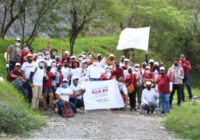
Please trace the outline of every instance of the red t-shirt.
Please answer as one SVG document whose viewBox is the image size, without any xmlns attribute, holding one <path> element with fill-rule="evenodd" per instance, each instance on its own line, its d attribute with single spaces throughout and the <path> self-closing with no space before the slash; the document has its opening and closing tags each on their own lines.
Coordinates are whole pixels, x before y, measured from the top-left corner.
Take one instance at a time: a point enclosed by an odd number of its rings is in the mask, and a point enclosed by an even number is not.
<svg viewBox="0 0 200 140">
<path fill-rule="evenodd" d="M 13 74 L 17 76 L 22 76 L 21 72 L 13 70 L 11 70 L 8 75 L 8 81 L 11 82 L 15 80 L 16 78 L 11 77 L 12 73 Z"/>
<path fill-rule="evenodd" d="M 48 78 L 49 79 L 45 81 L 44 84 L 44 88 L 51 88 L 52 82 L 52 77 L 55 75 L 51 72 L 47 72 L 46 74 Z"/>
<path fill-rule="evenodd" d="M 137 87 L 137 81 L 136 80 L 137 74 L 130 74 L 132 75 L 128 74 L 125 79 L 125 83 L 127 87 L 133 83 L 134 87 Z"/>
<path fill-rule="evenodd" d="M 31 51 L 27 51 L 27 52 L 23 50 L 22 49 L 21 56 L 21 65 L 25 62 L 27 61 L 23 58 L 26 56 L 30 53 L 31 53 Z"/>
<path fill-rule="evenodd" d="M 186 61 L 179 61 L 179 63 L 183 69 L 184 71 L 185 76 L 186 75 L 189 74 L 189 69 L 183 65 L 185 64 L 191 67 L 191 65 L 189 61 L 185 60 Z"/>
<path fill-rule="evenodd" d="M 113 79 L 113 75 L 112 72 L 109 78 L 106 77 L 101 80 L 112 80 Z M 102 77 L 106 76 L 106 72 L 105 72 L 103 73 L 102 73 L 100 77 L 102 78 Z"/>
<path fill-rule="evenodd" d="M 152 72 L 148 74 L 146 72 L 143 74 L 143 78 L 148 79 L 155 79 L 155 76 L 153 72 Z"/>
<path fill-rule="evenodd" d="M 167 75 L 166 75 L 163 77 L 159 75 L 157 78 L 155 83 L 158 85 L 158 92 L 161 94 L 165 94 L 170 92 L 169 89 L 169 84 L 171 81 L 169 76 Z"/>
<path fill-rule="evenodd" d="M 113 75 L 115 75 L 117 80 L 119 80 L 120 76 L 121 77 L 125 78 L 124 77 L 123 69 L 121 68 L 116 68 L 114 72 L 113 71 Z"/>
</svg>

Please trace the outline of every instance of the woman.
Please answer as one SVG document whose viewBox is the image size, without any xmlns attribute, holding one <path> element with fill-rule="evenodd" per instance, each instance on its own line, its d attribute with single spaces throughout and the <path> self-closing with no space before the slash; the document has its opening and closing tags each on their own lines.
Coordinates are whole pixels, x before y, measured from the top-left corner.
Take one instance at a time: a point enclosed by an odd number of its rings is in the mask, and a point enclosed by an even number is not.
<svg viewBox="0 0 200 140">
<path fill-rule="evenodd" d="M 132 73 L 132 67 L 129 66 L 128 69 L 128 73 L 125 79 L 125 83 L 127 88 L 131 86 L 132 84 L 134 88 L 135 89 L 136 89 L 137 85 L 136 79 L 137 75 Z M 134 90 L 133 89 L 132 93 L 128 93 L 129 95 L 130 107 L 130 111 L 137 111 L 136 108 L 136 94 L 137 90 Z"/>
</svg>

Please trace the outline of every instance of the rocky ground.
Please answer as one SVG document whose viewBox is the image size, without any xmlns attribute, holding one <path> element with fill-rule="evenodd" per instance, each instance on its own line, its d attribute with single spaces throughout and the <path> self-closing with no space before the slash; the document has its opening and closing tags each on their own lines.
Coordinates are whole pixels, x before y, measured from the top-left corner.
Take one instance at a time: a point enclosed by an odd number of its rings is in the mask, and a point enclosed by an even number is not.
<svg viewBox="0 0 200 140">
<path fill-rule="evenodd" d="M 87 111 L 86 113 L 80 110 L 78 114 L 73 118 L 63 118 L 56 114 L 50 117 L 47 117 L 48 121 L 48 126 L 43 128 L 39 131 L 35 131 L 31 134 L 30 138 L 51 138 L 56 139 L 60 138 L 69 139 L 123 139 L 146 140 L 174 140 L 175 138 L 168 132 L 165 129 L 161 124 L 161 122 L 164 118 L 165 115 L 161 115 L 157 109 L 157 113 L 147 115 L 146 112 L 140 111 L 140 110 L 136 112 L 132 112 L 128 110 L 115 111 L 111 110 Z"/>
</svg>

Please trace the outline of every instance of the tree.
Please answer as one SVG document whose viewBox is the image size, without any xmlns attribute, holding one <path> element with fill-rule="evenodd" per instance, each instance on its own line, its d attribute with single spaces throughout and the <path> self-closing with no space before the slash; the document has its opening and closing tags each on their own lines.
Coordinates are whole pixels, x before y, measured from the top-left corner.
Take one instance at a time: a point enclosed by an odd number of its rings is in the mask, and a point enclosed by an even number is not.
<svg viewBox="0 0 200 140">
<path fill-rule="evenodd" d="M 68 23 L 70 27 L 68 28 L 69 34 L 70 50 L 71 56 L 73 53 L 74 45 L 77 38 L 81 31 L 83 31 L 84 27 L 92 22 L 100 22 L 103 20 L 107 20 L 109 23 L 110 21 L 114 22 L 118 21 L 122 19 L 126 13 L 127 12 L 123 12 L 124 7 L 125 8 L 120 0 L 72 0 L 66 0 L 68 1 L 63 0 L 61 2 L 63 13 L 63 14 L 66 18 L 66 22 Z"/>
</svg>

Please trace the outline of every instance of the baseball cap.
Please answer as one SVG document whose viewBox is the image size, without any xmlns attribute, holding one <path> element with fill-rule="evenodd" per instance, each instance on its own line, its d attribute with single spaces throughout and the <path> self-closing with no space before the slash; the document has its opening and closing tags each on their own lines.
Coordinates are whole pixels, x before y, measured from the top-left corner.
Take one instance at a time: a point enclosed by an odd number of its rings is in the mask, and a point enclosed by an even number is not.
<svg viewBox="0 0 200 140">
<path fill-rule="evenodd" d="M 17 39 L 16 37 L 16 41 L 20 41 L 22 40 L 18 37 Z"/>
<path fill-rule="evenodd" d="M 161 66 L 163 67 L 160 67 L 160 70 L 165 70 L 165 67 Z"/>
<path fill-rule="evenodd" d="M 15 66 L 21 66 L 21 64 L 20 63 L 16 63 Z"/>
</svg>

